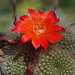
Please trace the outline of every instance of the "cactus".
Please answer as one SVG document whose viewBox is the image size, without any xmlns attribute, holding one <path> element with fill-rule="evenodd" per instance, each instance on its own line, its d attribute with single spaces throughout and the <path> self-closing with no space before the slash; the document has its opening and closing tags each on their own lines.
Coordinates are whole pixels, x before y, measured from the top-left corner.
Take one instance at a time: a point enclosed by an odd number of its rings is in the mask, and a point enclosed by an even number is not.
<svg viewBox="0 0 75 75">
<path fill-rule="evenodd" d="M 49 52 L 49 54 L 44 55 L 41 57 L 37 67 L 38 67 L 36 71 L 38 70 L 38 73 L 41 75 L 74 75 L 75 73 L 75 62 L 74 61 L 70 56 L 67 50 L 62 49 L 58 48 L 57 47 L 54 51 L 53 48 L 51 52 Z"/>
<path fill-rule="evenodd" d="M 1 64 L 2 66 L 1 65 L 2 72 L 6 75 L 75 75 L 75 62 L 74 58 L 75 59 L 74 55 L 75 51 L 75 37 L 74 33 L 75 35 L 75 29 L 74 31 L 75 26 L 72 27 L 70 26 L 72 22 L 71 20 L 69 21 L 64 14 L 62 14 L 58 12 L 56 12 L 57 17 L 60 19 L 60 22 L 57 24 L 65 28 L 65 33 L 64 31 L 63 35 L 65 38 L 65 40 L 60 40 L 58 43 L 52 44 L 50 42 L 49 47 L 45 53 L 43 50 L 43 48 L 38 48 L 38 50 L 34 50 L 36 49 L 31 45 L 31 42 L 29 42 L 21 46 L 18 46 L 18 42 L 21 40 L 21 36 L 24 34 L 14 33 L 16 32 L 11 32 L 11 29 L 16 26 L 13 25 L 9 26 L 5 33 L 7 35 L 3 37 L 9 39 L 11 39 L 16 41 L 16 44 L 11 45 L 7 45 L 2 48 L 5 53 L 4 59 Z M 35 71 L 31 74 L 27 73 L 27 69 L 28 67 L 32 67 L 34 70 Z"/>
<path fill-rule="evenodd" d="M 55 49 L 55 47 L 52 47 L 52 51 L 49 51 L 49 52 L 45 54 L 41 54 L 40 57 L 39 61 L 35 67 L 34 64 L 33 64 L 29 66 L 34 67 L 35 71 L 34 69 L 34 74 L 32 75 L 40 75 L 38 74 L 43 75 L 74 75 L 75 73 L 75 63 L 74 59 L 70 56 L 70 52 L 67 51 L 69 50 L 65 50 L 58 47 Z M 15 55 L 12 55 L 6 58 L 5 59 L 2 64 L 2 69 L 5 74 L 10 75 L 24 75 L 22 74 L 27 75 L 26 72 L 27 67 L 25 62 L 24 61 L 24 57 L 23 56 L 18 59 L 19 60 L 14 61 L 14 59 Z"/>
<path fill-rule="evenodd" d="M 24 60 L 23 57 L 21 57 L 17 60 L 19 61 L 15 61 L 13 60 L 15 55 L 10 55 L 12 56 L 4 56 L 8 58 L 5 58 L 5 59 L 2 64 L 2 70 L 4 73 L 4 75 L 6 74 L 9 75 L 23 75 L 25 71 L 26 67 L 26 66 L 23 60 Z"/>
</svg>

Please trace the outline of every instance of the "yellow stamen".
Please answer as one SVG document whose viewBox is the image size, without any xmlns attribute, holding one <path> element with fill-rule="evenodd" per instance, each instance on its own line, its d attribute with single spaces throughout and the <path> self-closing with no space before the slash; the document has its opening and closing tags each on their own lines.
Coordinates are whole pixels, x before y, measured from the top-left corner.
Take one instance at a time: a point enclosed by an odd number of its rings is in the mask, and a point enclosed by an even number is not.
<svg viewBox="0 0 75 75">
<path fill-rule="evenodd" d="M 45 23 L 40 22 L 34 23 L 36 22 L 33 22 L 34 24 L 32 28 L 33 28 L 33 30 L 37 37 L 45 32 L 46 28 Z"/>
</svg>

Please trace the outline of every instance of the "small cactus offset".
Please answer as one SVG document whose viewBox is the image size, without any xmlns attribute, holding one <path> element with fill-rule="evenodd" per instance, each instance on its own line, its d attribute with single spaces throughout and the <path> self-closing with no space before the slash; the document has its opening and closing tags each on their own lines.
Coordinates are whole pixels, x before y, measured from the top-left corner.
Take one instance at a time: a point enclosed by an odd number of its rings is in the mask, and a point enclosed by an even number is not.
<svg viewBox="0 0 75 75">
<path fill-rule="evenodd" d="M 8 28 L 5 32 L 6 35 L 5 35 L 1 41 L 1 42 L 4 41 L 7 43 L 2 47 L 2 51 L 3 50 L 5 55 L 3 56 L 3 60 L 1 62 L 1 68 L 4 75 L 75 75 L 75 38 L 75 29 L 74 31 L 75 26 L 72 26 L 72 22 L 71 20 L 69 21 L 65 15 L 56 11 L 57 12 L 51 11 L 46 12 L 40 11 L 36 11 L 32 9 L 29 9 L 28 11 L 29 15 L 25 15 L 20 17 L 20 20 L 19 20 L 10 26 Z"/>
</svg>

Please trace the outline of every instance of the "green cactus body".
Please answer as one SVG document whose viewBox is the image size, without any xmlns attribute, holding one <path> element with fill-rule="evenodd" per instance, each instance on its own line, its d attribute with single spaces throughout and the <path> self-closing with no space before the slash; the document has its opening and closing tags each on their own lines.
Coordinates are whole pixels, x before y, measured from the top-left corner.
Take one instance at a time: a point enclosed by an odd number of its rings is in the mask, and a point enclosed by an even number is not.
<svg viewBox="0 0 75 75">
<path fill-rule="evenodd" d="M 4 74 L 11 75 L 23 75 L 25 71 L 26 67 L 26 65 L 24 61 L 24 59 L 25 58 L 21 57 L 16 61 L 14 61 L 14 56 L 16 55 L 12 55 L 6 58 L 5 59 L 2 64 L 2 72 L 3 70 Z"/>
<path fill-rule="evenodd" d="M 38 64 L 38 68 L 41 74 L 42 75 L 74 75 L 75 73 L 75 62 L 74 61 L 70 56 L 66 50 L 62 50 L 59 48 L 58 50 L 58 48 L 54 50 L 50 52 L 48 52 L 50 53 L 42 56 L 41 56 L 40 60 Z"/>
<path fill-rule="evenodd" d="M 74 62 L 73 58 L 70 57 L 70 55 L 67 50 L 62 49 L 62 51 L 60 48 L 56 48 L 58 49 L 55 49 L 45 54 L 42 54 L 40 57 L 38 64 L 37 63 L 36 68 L 33 63 L 33 67 L 35 67 L 34 74 L 32 75 L 39 75 L 37 74 L 44 75 L 74 75 L 75 73 L 75 60 Z M 4 60 L 6 61 L 3 61 L 2 66 L 3 72 L 4 72 L 8 75 L 23 75 L 26 71 L 27 67 L 24 61 L 24 60 L 23 56 L 19 58 L 19 59 L 15 61 L 13 60 L 14 58 L 14 56 L 12 55 L 10 56 L 9 57 Z"/>
</svg>

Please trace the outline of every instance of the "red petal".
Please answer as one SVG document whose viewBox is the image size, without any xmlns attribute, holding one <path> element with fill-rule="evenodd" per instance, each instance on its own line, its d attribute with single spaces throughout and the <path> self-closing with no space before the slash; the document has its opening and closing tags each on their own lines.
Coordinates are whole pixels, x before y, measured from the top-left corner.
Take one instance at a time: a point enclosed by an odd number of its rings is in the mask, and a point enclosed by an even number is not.
<svg viewBox="0 0 75 75">
<path fill-rule="evenodd" d="M 28 25 L 24 22 L 26 21 L 19 21 L 15 23 L 15 25 L 24 27 Z"/>
<path fill-rule="evenodd" d="M 13 29 L 11 30 L 18 33 L 26 33 L 31 32 L 25 28 L 20 27 L 16 27 Z"/>
<path fill-rule="evenodd" d="M 53 18 L 50 24 L 53 25 L 59 22 L 61 20 L 57 18 Z"/>
<path fill-rule="evenodd" d="M 37 49 L 40 45 L 40 41 L 37 37 L 33 37 L 35 38 L 32 38 L 32 43 L 35 49 Z"/>
<path fill-rule="evenodd" d="M 38 11 L 38 21 L 41 22 L 45 19 L 45 15 L 43 11 Z"/>
<path fill-rule="evenodd" d="M 52 24 L 50 24 L 53 18 L 49 17 L 45 18 L 45 19 L 43 23 L 45 23 L 46 26 L 50 26 Z"/>
<path fill-rule="evenodd" d="M 51 31 L 57 31 L 64 32 L 66 30 L 64 28 L 58 25 L 54 25 L 51 29 Z"/>
<path fill-rule="evenodd" d="M 27 29 L 32 31 L 31 26 L 30 25 L 32 24 L 28 24 L 24 21 L 19 21 L 15 23 L 17 25 L 23 28 L 24 27 Z M 29 21 L 29 23 L 30 23 L 30 22 Z"/>
<path fill-rule="evenodd" d="M 62 35 L 60 33 L 54 32 L 49 34 L 52 36 L 53 36 L 58 40 L 63 40 L 64 39 Z"/>
<path fill-rule="evenodd" d="M 56 19 L 56 15 L 54 11 L 50 11 L 46 13 L 44 22 L 47 26 L 50 25 L 54 25 L 50 23 L 53 23 L 52 19 L 53 21 L 55 17 Z"/>
<path fill-rule="evenodd" d="M 28 25 L 32 25 L 33 24 L 29 16 L 27 15 L 23 15 L 25 16 L 21 16 L 20 19 L 25 21 Z"/>
<path fill-rule="evenodd" d="M 34 22 L 37 22 L 37 12 L 35 10 L 31 9 L 29 9 L 28 12 L 29 13 L 31 17 Z"/>
<path fill-rule="evenodd" d="M 33 32 L 32 27 L 31 26 L 32 24 L 30 24 L 30 22 L 28 22 L 29 24 L 26 23 L 25 21 L 19 21 L 15 23 L 15 25 L 20 26 L 18 28 L 14 28 L 13 32 L 15 30 L 16 33 L 18 31 L 18 32 L 20 31 L 20 32 L 22 31 L 24 33 L 23 31 L 26 31 L 26 32 Z M 23 30 L 21 30 L 22 28 Z M 18 28 L 19 28 L 19 29 Z M 15 29 L 16 29 L 16 30 Z M 17 29 L 18 29 L 18 30 Z M 21 31 L 20 30 L 21 30 Z"/>
<path fill-rule="evenodd" d="M 54 11 L 48 11 L 46 14 L 47 17 L 56 18 L 56 15 Z"/>
<path fill-rule="evenodd" d="M 22 36 L 22 42 L 26 42 L 30 41 L 31 37 L 32 39 L 32 34 L 26 34 Z"/>
<path fill-rule="evenodd" d="M 26 20 L 30 19 L 28 15 L 24 15 L 20 17 L 20 19 L 25 21 Z"/>
<path fill-rule="evenodd" d="M 51 43 L 57 43 L 58 41 L 55 37 L 51 36 L 45 36 L 46 39 Z"/>
<path fill-rule="evenodd" d="M 46 39 L 42 38 L 41 40 L 40 38 L 41 44 L 41 45 L 44 49 L 45 47 L 45 51 L 48 47 L 48 43 Z"/>
<path fill-rule="evenodd" d="M 63 40 L 64 39 L 62 35 L 60 33 L 54 32 L 49 34 L 48 34 L 44 36 L 49 42 L 53 43 L 57 43 L 59 40 Z"/>
<path fill-rule="evenodd" d="M 53 25 L 53 26 L 47 29 L 45 33 L 54 32 L 52 31 L 57 31 L 64 32 L 66 30 L 62 27 L 57 25 Z"/>
</svg>

